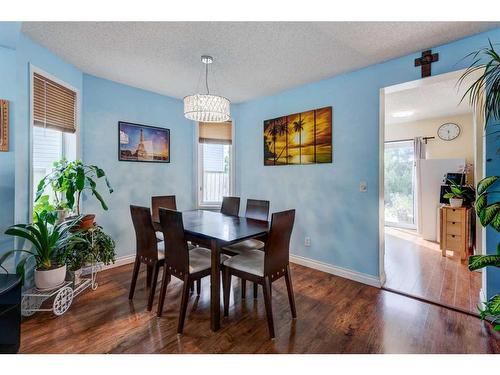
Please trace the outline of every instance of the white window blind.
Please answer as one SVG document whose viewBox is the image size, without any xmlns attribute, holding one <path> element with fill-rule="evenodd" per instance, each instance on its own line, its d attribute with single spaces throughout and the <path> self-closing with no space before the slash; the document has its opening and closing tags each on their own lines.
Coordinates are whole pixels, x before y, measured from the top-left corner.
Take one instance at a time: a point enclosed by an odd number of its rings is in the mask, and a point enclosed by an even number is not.
<svg viewBox="0 0 500 375">
<path fill-rule="evenodd" d="M 69 133 L 75 133 L 76 129 L 76 93 L 68 88 L 61 85 L 39 74 L 34 73 L 33 78 L 33 112 L 34 126 L 53 129 Z"/>
</svg>

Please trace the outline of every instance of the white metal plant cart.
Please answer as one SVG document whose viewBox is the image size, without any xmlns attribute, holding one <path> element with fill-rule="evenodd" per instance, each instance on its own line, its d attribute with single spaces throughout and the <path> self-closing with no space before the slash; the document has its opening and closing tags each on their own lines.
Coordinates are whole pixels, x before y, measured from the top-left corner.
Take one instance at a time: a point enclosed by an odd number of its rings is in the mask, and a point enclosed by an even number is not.
<svg viewBox="0 0 500 375">
<path fill-rule="evenodd" d="M 57 288 L 49 290 L 40 290 L 35 287 L 31 288 L 23 293 L 21 304 L 21 314 L 26 317 L 33 315 L 36 311 L 51 311 L 57 316 L 64 314 L 70 307 L 74 298 L 90 287 L 92 290 L 96 290 L 98 286 L 96 281 L 97 273 L 97 266 L 94 262 L 90 268 L 90 275 L 82 278 L 80 282 L 76 284 L 72 281 L 67 281 Z M 44 301 L 53 298 L 52 304 L 52 308 L 41 308 Z"/>
</svg>

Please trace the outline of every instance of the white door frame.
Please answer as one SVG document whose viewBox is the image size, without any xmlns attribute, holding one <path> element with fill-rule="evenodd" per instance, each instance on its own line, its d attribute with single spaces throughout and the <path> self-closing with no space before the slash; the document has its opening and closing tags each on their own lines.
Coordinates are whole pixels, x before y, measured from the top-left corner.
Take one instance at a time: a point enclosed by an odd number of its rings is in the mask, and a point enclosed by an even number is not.
<svg viewBox="0 0 500 375">
<path fill-rule="evenodd" d="M 385 224 L 384 195 L 384 152 L 385 130 L 385 95 L 391 93 L 425 86 L 459 77 L 467 70 L 465 69 L 455 71 L 425 78 L 385 87 L 380 89 L 379 94 L 380 99 L 379 120 L 379 273 L 382 287 L 385 283 L 386 279 L 384 258 L 385 260 L 385 237 L 384 228 Z M 481 114 L 473 111 L 474 137 L 474 181 L 476 183 L 485 176 L 485 153 L 484 118 Z M 476 248 L 478 254 L 483 254 L 486 241 L 486 230 L 480 225 L 476 225 Z M 484 298 L 486 294 L 486 272 L 482 272 L 482 285 L 479 298 Z M 483 72 L 479 69 L 476 73 L 479 75 Z"/>
</svg>

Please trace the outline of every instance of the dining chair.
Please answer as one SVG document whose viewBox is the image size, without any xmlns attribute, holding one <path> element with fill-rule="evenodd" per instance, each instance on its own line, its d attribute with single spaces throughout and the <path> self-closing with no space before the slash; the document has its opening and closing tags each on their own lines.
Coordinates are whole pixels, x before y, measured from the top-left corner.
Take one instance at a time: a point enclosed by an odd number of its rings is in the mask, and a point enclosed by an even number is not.
<svg viewBox="0 0 500 375">
<path fill-rule="evenodd" d="M 224 214 L 234 216 L 239 216 L 240 198 L 238 197 L 223 197 L 223 199 L 221 207 L 220 212 Z"/>
<path fill-rule="evenodd" d="M 203 277 L 210 276 L 211 272 L 211 252 L 208 248 L 198 247 L 191 250 L 188 249 L 188 244 L 185 237 L 182 213 L 168 209 L 160 208 L 159 212 L 160 218 L 160 225 L 164 234 L 165 242 L 166 246 L 164 271 L 157 312 L 157 316 L 161 317 L 163 309 L 167 287 L 171 277 L 176 277 L 183 282 L 183 287 L 177 333 L 182 335 L 187 308 L 189 293 L 189 287 L 196 281 L 200 281 Z M 221 262 L 227 259 L 227 256 L 221 255 Z"/>
<path fill-rule="evenodd" d="M 295 217 L 295 209 L 272 214 L 270 231 L 265 246 L 264 251 L 254 250 L 250 250 L 225 260 L 222 267 L 223 275 L 224 316 L 228 316 L 231 281 L 231 275 L 262 285 L 266 312 L 269 332 L 271 338 L 275 338 L 275 334 L 272 310 L 271 291 L 271 287 L 272 283 L 284 276 L 285 278 L 292 317 L 296 319 L 296 311 L 291 278 L 289 264 L 289 245 Z"/>
<path fill-rule="evenodd" d="M 151 201 L 152 214 L 153 220 L 153 224 L 157 232 L 157 236 L 158 240 L 163 240 L 163 235 L 160 228 L 159 223 L 159 208 L 161 207 L 170 209 L 177 210 L 176 203 L 176 199 L 175 195 L 169 195 L 165 196 L 152 196 Z"/>
<path fill-rule="evenodd" d="M 150 291 L 148 301 L 147 310 L 151 312 L 158 276 L 159 268 L 164 265 L 164 242 L 158 242 L 149 207 L 130 205 L 130 210 L 136 237 L 136 253 L 129 295 L 129 300 L 133 299 L 137 279 L 141 263 L 145 264 L 147 268 L 146 284 Z"/>
<path fill-rule="evenodd" d="M 158 241 L 164 241 L 164 237 L 160 227 L 159 220 L 159 208 L 165 208 L 177 211 L 176 202 L 176 195 L 171 195 L 169 196 L 152 196 L 152 210 L 153 224 L 155 228 Z M 199 295 L 201 292 L 201 282 L 198 282 L 197 287 L 197 294 Z M 190 242 L 188 242 L 188 246 L 190 250 L 197 247 Z M 190 289 L 194 293 L 194 284 L 191 284 Z"/>
<path fill-rule="evenodd" d="M 266 200 L 247 199 L 245 217 L 248 218 L 257 220 L 268 221 L 269 210 L 270 202 Z M 222 253 L 232 256 L 237 255 L 249 250 L 263 250 L 265 244 L 262 240 L 256 239 L 249 239 L 221 248 Z M 242 299 L 246 298 L 246 283 L 243 278 L 241 281 L 241 289 Z M 257 284 L 253 283 L 253 290 L 254 298 L 257 298 Z"/>
</svg>

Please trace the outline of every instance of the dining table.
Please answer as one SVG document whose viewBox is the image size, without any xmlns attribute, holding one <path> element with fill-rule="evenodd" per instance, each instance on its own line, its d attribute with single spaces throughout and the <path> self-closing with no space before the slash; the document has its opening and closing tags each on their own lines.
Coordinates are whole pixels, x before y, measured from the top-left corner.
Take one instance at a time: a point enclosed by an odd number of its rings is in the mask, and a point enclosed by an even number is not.
<svg viewBox="0 0 500 375">
<path fill-rule="evenodd" d="M 205 247 L 211 251 L 211 275 L 210 279 L 211 297 L 210 302 L 211 310 L 211 331 L 217 331 L 220 327 L 220 315 L 221 309 L 220 305 L 221 277 L 220 273 L 221 265 L 220 260 L 221 248 L 247 239 L 266 236 L 269 229 L 269 222 L 242 217 L 228 215 L 214 211 L 197 209 L 182 212 L 185 235 L 186 240 L 191 242 L 201 247 Z M 155 223 L 157 227 L 160 223 Z"/>
</svg>

